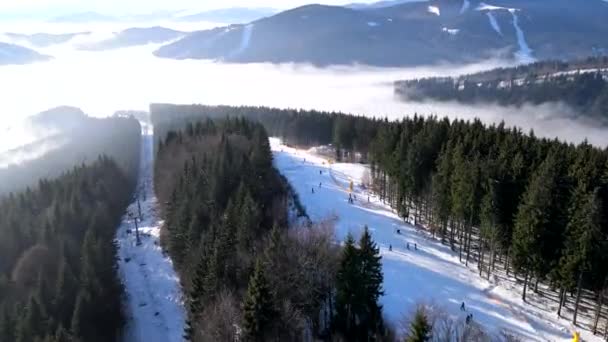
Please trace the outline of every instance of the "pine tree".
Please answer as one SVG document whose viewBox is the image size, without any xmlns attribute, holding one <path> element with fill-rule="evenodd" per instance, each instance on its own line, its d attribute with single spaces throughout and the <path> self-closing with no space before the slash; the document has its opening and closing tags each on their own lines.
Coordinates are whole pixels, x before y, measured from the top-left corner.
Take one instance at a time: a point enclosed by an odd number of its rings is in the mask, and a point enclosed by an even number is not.
<svg viewBox="0 0 608 342">
<path fill-rule="evenodd" d="M 250 280 L 243 306 L 244 326 L 244 333 L 247 340 L 254 341 L 264 341 L 272 326 L 272 323 L 276 315 L 276 311 L 274 306 L 269 288 L 264 272 L 262 263 L 259 259 L 256 263 L 254 272 Z"/>
<path fill-rule="evenodd" d="M 405 342 L 426 342 L 431 340 L 432 327 L 429 322 L 424 309 L 422 308 L 418 308 L 415 313 L 414 319 L 411 324 L 410 329 L 409 335 L 405 340 Z"/>
<path fill-rule="evenodd" d="M 543 265 L 546 261 L 543 258 L 543 238 L 547 233 L 550 228 L 550 212 L 551 204 L 553 200 L 552 195 L 555 185 L 555 171 L 554 157 L 550 155 L 546 159 L 542 164 L 533 177 L 527 188 L 517 213 L 513 235 L 512 253 L 513 261 L 513 266 L 519 271 L 523 271 L 525 276 L 524 283 L 524 290 L 522 294 L 522 299 L 525 300 L 526 291 L 527 285 L 531 272 L 537 272 Z"/>
<path fill-rule="evenodd" d="M 4 309 L 4 310 L 0 311 L 0 341 L 13 341 L 16 339 L 15 334 L 15 324 L 14 320 L 8 310 Z"/>
<path fill-rule="evenodd" d="M 24 314 L 17 326 L 16 341 L 19 342 L 29 342 L 38 337 L 42 337 L 45 331 L 45 322 L 41 310 L 40 305 L 34 296 L 30 296 L 29 300 L 25 308 Z"/>
<path fill-rule="evenodd" d="M 357 322 L 357 314 L 364 303 L 358 303 L 360 290 L 361 280 L 359 254 L 355 246 L 355 242 L 353 237 L 350 233 L 346 239 L 342 252 L 342 256 L 336 280 L 336 315 L 334 319 L 335 329 L 344 335 L 347 340 L 352 338 L 356 334 Z"/>
<path fill-rule="evenodd" d="M 383 334 L 383 330 L 382 309 L 378 302 L 383 293 L 382 289 L 383 277 L 381 261 L 381 257 L 378 249 L 370 234 L 367 225 L 364 230 L 359 242 L 359 259 L 361 263 L 361 280 L 365 298 L 366 314 L 362 315 L 362 326 L 365 326 L 368 334 L 372 336 L 376 334 Z"/>
</svg>

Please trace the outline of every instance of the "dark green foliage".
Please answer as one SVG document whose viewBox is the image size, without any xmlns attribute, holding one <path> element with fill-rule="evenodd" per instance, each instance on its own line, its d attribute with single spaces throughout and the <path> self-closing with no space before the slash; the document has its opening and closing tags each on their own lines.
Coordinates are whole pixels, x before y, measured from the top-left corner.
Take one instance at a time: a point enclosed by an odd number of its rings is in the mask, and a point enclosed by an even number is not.
<svg viewBox="0 0 608 342">
<path fill-rule="evenodd" d="M 424 309 L 422 308 L 418 308 L 415 313 L 413 321 L 411 322 L 409 334 L 405 340 L 405 342 L 425 342 L 430 341 L 431 337 L 432 327 L 429 322 Z"/>
<path fill-rule="evenodd" d="M 510 274 L 514 265 L 520 276 L 542 280 L 548 278 L 555 285 L 573 286 L 587 254 L 580 251 L 589 235 L 595 236 L 594 241 L 605 241 L 608 234 L 608 152 L 583 143 L 577 146 L 554 140 L 537 138 L 532 131 L 525 135 L 519 128 L 506 128 L 504 123 L 487 126 L 478 121 L 451 120 L 415 116 L 392 122 L 385 119 L 358 117 L 337 113 L 285 110 L 255 107 L 231 107 L 152 105 L 152 120 L 166 127 L 211 117 L 243 116 L 260 122 L 271 135 L 283 138 L 286 143 L 307 146 L 334 144 L 340 157 L 350 158 L 361 152 L 361 159 L 370 163 L 373 190 L 387 203 L 398 210 L 400 216 L 430 230 L 459 251 L 463 261 L 480 259 L 485 251 L 484 261 L 478 264 L 488 276 L 500 259 Z M 546 94 L 570 100 L 583 99 L 577 105 L 587 107 L 600 90 L 605 91 L 607 87 L 591 87 L 600 81 L 595 74 L 575 76 L 575 81 L 565 86 L 573 92 L 564 95 L 562 90 Z M 559 63 L 540 63 L 536 65 L 496 70 L 477 76 L 491 79 L 509 77 L 518 78 L 536 68 L 549 73 L 572 67 Z M 608 269 L 605 258 L 594 256 L 583 278 L 583 286 L 596 291 L 601 288 Z M 596 192 L 597 218 L 589 220 L 588 196 Z M 606 64 L 606 59 L 575 62 L 574 68 L 593 67 L 595 62 Z M 604 257 L 606 246 L 591 244 L 592 256 L 599 250 Z M 180 134 L 175 133 L 168 136 L 169 141 L 180 140 Z M 526 81 L 523 87 L 544 87 Z M 207 124 L 197 123 L 194 130 L 205 129 Z M 475 84 L 468 88 L 481 92 L 485 90 Z M 563 84 L 559 76 L 553 84 Z M 577 79 L 586 84 L 579 89 Z"/>
<path fill-rule="evenodd" d="M 456 101 L 469 104 L 483 102 L 512 106 L 520 106 L 526 103 L 538 104 L 550 102 L 558 102 L 567 104 L 584 116 L 607 120 L 606 110 L 608 102 L 608 82 L 604 79 L 605 75 L 600 72 L 578 72 L 582 69 L 603 69 L 608 65 L 608 58 L 604 57 L 568 62 L 544 61 L 532 64 L 510 68 L 501 68 L 470 75 L 466 75 L 455 78 L 428 78 L 396 82 L 395 87 L 396 92 L 409 101 L 421 101 L 430 99 L 442 101 Z"/>
<path fill-rule="evenodd" d="M 342 252 L 342 260 L 337 274 L 336 293 L 336 307 L 335 330 L 350 341 L 364 341 L 373 340 L 385 334 L 381 310 L 378 300 L 383 293 L 382 288 L 383 277 L 380 260 L 379 251 L 372 239 L 366 226 L 359 242 L 359 250 L 355 245 L 353 237 L 349 234 Z"/>
<path fill-rule="evenodd" d="M 268 336 L 273 322 L 276 315 L 274 305 L 267 280 L 263 268 L 262 263 L 258 260 L 248 286 L 243 305 L 244 324 L 243 326 L 245 339 L 249 341 L 264 341 L 266 336 Z"/>
<path fill-rule="evenodd" d="M 128 177 L 112 159 L 101 157 L 89 166 L 77 167 L 55 180 L 41 180 L 37 188 L 9 196 L 0 202 L 0 277 L 0 310 L 0 341 L 66 341 L 72 332 L 75 338 L 88 341 L 115 341 L 121 329 L 124 318 L 121 308 L 122 290 L 116 268 L 116 248 L 114 244 L 115 230 L 128 203 L 136 180 Z M 2 283 L 5 278 L 14 281 Z"/>
</svg>

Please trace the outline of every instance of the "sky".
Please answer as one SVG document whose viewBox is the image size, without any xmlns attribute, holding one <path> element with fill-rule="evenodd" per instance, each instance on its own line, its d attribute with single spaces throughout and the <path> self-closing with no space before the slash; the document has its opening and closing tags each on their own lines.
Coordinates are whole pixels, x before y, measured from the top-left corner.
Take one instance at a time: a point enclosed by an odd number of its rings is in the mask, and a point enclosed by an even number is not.
<svg viewBox="0 0 608 342">
<path fill-rule="evenodd" d="M 20 15 L 35 13 L 39 15 L 45 14 L 52 15 L 91 11 L 114 15 L 127 14 L 142 14 L 168 10 L 187 10 L 198 9 L 202 10 L 233 7 L 269 7 L 279 9 L 291 8 L 310 3 L 321 3 L 331 5 L 341 5 L 356 1 L 340 0 L 321 0 L 317 1 L 303 0 L 0 0 L 0 14 L 5 17 L 9 14 Z M 374 0 L 356 0 L 365 3 L 374 2 Z"/>
</svg>

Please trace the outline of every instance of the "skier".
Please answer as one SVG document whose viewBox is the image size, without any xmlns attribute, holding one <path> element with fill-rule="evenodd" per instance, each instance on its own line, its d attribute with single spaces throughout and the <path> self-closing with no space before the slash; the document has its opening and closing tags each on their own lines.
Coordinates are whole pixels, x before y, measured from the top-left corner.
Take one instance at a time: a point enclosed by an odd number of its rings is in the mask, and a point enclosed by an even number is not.
<svg viewBox="0 0 608 342">
<path fill-rule="evenodd" d="M 417 243 L 415 243 L 414 245 L 416 252 L 417 250 Z"/>
<path fill-rule="evenodd" d="M 319 186 L 320 189 L 322 187 L 322 183 L 320 181 Z"/>
<path fill-rule="evenodd" d="M 409 241 L 406 245 L 407 249 L 409 250 L 410 249 L 409 245 Z"/>
<path fill-rule="evenodd" d="M 401 233 L 400 229 L 397 229 L 397 234 L 401 234 Z"/>
<path fill-rule="evenodd" d="M 470 315 L 467 315 L 465 321 L 466 324 L 468 325 L 470 322 Z"/>
<path fill-rule="evenodd" d="M 370 196 L 368 196 L 368 203 L 370 203 Z"/>
<path fill-rule="evenodd" d="M 392 245 L 389 244 L 389 251 L 392 251 Z"/>
<path fill-rule="evenodd" d="M 462 311 L 466 311 L 465 302 L 463 301 L 460 307 L 461 312 Z"/>
<path fill-rule="evenodd" d="M 319 173 L 321 176 L 323 171 L 321 169 L 320 171 L 319 169 Z"/>
<path fill-rule="evenodd" d="M 314 192 L 314 188 L 310 189 L 312 190 L 312 194 L 316 193 Z"/>
</svg>

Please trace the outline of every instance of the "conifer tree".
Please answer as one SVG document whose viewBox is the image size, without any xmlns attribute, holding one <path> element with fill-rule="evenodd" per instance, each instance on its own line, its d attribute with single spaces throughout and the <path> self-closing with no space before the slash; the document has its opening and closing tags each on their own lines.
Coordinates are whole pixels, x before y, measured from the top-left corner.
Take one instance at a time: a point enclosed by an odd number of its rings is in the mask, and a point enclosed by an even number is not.
<svg viewBox="0 0 608 342">
<path fill-rule="evenodd" d="M 381 261 L 381 257 L 378 249 L 370 234 L 367 225 L 364 230 L 359 242 L 359 259 L 361 263 L 361 278 L 365 298 L 364 299 L 367 313 L 361 317 L 367 320 L 362 322 L 362 325 L 366 327 L 367 333 L 371 336 L 378 334 L 383 334 L 383 330 L 382 309 L 378 302 L 383 293 L 382 289 L 383 279 L 383 275 Z"/>
<path fill-rule="evenodd" d="M 357 314 L 365 303 L 360 303 L 360 297 L 359 299 L 361 279 L 359 254 L 356 248 L 353 236 L 349 234 L 346 239 L 342 252 L 342 257 L 336 280 L 336 315 L 334 319 L 335 328 L 348 339 L 353 337 L 356 333 L 357 323 Z"/>
<path fill-rule="evenodd" d="M 550 219 L 549 215 L 552 201 L 553 201 L 552 194 L 555 184 L 555 172 L 554 157 L 550 155 L 547 157 L 533 177 L 527 188 L 517 213 L 513 235 L 512 253 L 513 261 L 513 266 L 519 271 L 524 272 L 524 290 L 522 294 L 522 299 L 525 300 L 527 284 L 531 273 L 538 271 L 544 262 L 542 255 L 543 247 L 543 238 L 549 229 Z"/>
<path fill-rule="evenodd" d="M 243 306 L 244 324 L 244 334 L 248 341 L 263 341 L 272 328 L 272 322 L 276 315 L 276 311 L 272 300 L 272 296 L 265 276 L 262 261 L 257 260 L 254 272 L 250 280 Z"/>
<path fill-rule="evenodd" d="M 432 334 L 432 327 L 428 321 L 428 318 L 423 308 L 419 307 L 416 311 L 413 320 L 411 324 L 409 333 L 404 342 L 426 342 L 431 340 Z"/>
</svg>

